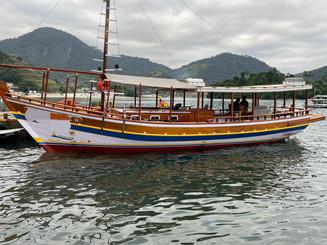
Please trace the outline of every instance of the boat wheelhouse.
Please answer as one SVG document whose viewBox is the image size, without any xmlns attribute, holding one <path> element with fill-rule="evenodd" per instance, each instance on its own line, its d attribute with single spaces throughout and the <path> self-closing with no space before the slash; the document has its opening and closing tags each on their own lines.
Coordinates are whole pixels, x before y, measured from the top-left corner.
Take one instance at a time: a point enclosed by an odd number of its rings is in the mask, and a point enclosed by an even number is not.
<svg viewBox="0 0 327 245">
<path fill-rule="evenodd" d="M 42 81 L 40 98 L 35 98 L 24 96 L 10 92 L 5 82 L 0 82 L 0 95 L 9 109 L 30 135 L 48 152 L 73 151 L 114 153 L 112 152 L 137 153 L 146 152 L 217 148 L 221 147 L 280 142 L 302 131 L 313 122 L 324 120 L 324 116 L 312 114 L 308 109 L 308 91 L 312 89 L 312 85 L 300 84 L 287 84 L 230 88 L 224 87 L 205 87 L 201 81 L 192 79 L 188 82 L 171 79 L 152 78 L 112 74 L 109 64 L 109 32 L 110 12 L 116 10 L 110 6 L 110 0 L 105 0 L 106 5 L 102 69 L 92 72 L 73 70 L 37 67 L 19 66 L 3 64 L 0 68 L 27 69 L 41 72 Z M 51 72 L 74 74 L 72 82 L 69 76 L 65 82 L 65 95 L 63 100 L 58 102 L 48 99 L 48 92 L 49 77 Z M 78 87 L 82 76 L 95 76 L 96 83 L 91 81 L 88 101 L 84 104 L 79 104 L 76 97 Z M 134 91 L 134 97 L 131 105 L 119 107 L 117 103 L 117 85 L 129 88 Z M 150 88 L 155 90 L 155 100 L 152 105 L 146 106 L 142 103 L 143 95 Z M 273 94 L 273 104 L 271 108 L 261 103 L 260 96 L 265 93 Z M 296 94 L 303 90 L 306 96 L 305 106 L 296 105 Z M 95 92 L 96 84 L 101 93 L 101 101 L 100 106 L 93 106 L 93 96 Z M 169 95 L 169 103 L 162 105 L 160 98 L 161 94 Z M 245 100 L 239 103 L 237 99 L 246 95 L 249 101 Z M 278 95 L 283 97 L 283 105 L 278 105 Z M 287 96 L 291 95 L 292 104 L 287 105 Z M 194 97 L 194 103 L 189 105 L 189 97 Z M 68 99 L 68 93 L 73 93 L 73 99 Z M 176 104 L 178 93 L 182 99 Z M 73 84 L 73 91 L 69 89 Z"/>
</svg>

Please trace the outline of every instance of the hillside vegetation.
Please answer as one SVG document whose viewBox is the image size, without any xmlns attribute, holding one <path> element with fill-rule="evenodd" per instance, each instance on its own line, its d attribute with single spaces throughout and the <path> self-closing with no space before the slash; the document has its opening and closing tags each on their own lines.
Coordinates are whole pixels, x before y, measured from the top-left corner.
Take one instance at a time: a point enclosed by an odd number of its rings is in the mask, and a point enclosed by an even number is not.
<svg viewBox="0 0 327 245">
<path fill-rule="evenodd" d="M 38 72 L 34 71 L 26 70 L 20 70 L 8 68 L 0 68 L 0 80 L 10 83 L 13 83 L 20 91 L 27 92 L 30 90 L 40 91 L 41 87 L 42 74 Z M 0 63 L 3 64 L 24 65 L 28 65 L 23 62 L 21 58 L 13 56 L 8 55 L 4 53 L 0 52 Z M 56 92 L 62 90 L 62 85 L 54 80 L 50 80 L 48 88 L 49 88 L 49 92 Z"/>
</svg>

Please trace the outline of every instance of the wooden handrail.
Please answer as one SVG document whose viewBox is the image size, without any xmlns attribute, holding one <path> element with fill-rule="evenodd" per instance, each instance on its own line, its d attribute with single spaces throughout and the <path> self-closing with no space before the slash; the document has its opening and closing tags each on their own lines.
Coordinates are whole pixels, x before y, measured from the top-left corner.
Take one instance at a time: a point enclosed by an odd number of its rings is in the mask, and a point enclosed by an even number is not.
<svg viewBox="0 0 327 245">
<path fill-rule="evenodd" d="M 101 111 L 93 110 L 86 106 L 85 107 L 76 105 L 72 106 L 54 102 L 41 100 L 39 99 L 24 96 L 7 94 L 12 96 L 11 99 L 28 101 L 29 103 L 41 105 L 51 109 L 55 108 L 67 112 L 72 112 L 80 114 L 81 116 L 86 115 L 90 115 L 98 117 L 103 117 L 103 112 Z M 306 115 L 311 111 L 300 108 L 296 108 L 296 111 L 291 111 L 281 112 L 274 114 L 253 115 L 239 116 L 230 116 L 214 117 L 212 123 L 223 124 L 218 120 L 223 120 L 226 124 L 229 121 L 239 121 L 241 122 L 250 119 L 257 121 L 263 118 L 267 119 L 268 118 L 274 119 L 282 117 L 290 116 L 295 117 L 301 115 Z M 136 120 L 130 120 L 132 116 L 126 117 L 125 112 L 119 114 L 110 112 L 107 112 L 105 116 L 106 119 L 118 120 L 133 121 L 133 122 L 138 121 L 146 122 L 148 121 Z M 163 121 L 153 122 L 151 121 L 151 123 L 167 123 Z M 186 124 L 193 124 L 197 122 L 191 122 Z M 207 122 L 199 122 L 202 123 L 209 123 Z M 185 125 L 185 122 L 181 123 Z M 258 120 L 255 120 L 256 117 Z M 180 122 L 176 122 L 177 124 Z"/>
</svg>

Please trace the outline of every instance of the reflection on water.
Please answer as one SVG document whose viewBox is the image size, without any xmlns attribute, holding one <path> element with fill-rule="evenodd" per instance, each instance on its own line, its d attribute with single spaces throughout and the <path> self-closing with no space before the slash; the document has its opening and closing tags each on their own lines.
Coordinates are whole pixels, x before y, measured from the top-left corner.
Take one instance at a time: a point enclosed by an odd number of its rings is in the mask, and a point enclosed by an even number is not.
<svg viewBox="0 0 327 245">
<path fill-rule="evenodd" d="M 18 150 L 9 145 L 0 150 L 0 244 L 123 244 L 190 244 L 194 243 L 205 244 L 325 244 L 327 225 L 326 203 L 327 199 L 326 135 L 327 123 L 323 122 L 312 126 L 304 133 L 286 143 L 267 146 L 236 148 L 192 153 L 139 155 L 124 156 L 120 155 L 108 155 L 46 154 L 33 144 L 22 142 Z"/>
</svg>

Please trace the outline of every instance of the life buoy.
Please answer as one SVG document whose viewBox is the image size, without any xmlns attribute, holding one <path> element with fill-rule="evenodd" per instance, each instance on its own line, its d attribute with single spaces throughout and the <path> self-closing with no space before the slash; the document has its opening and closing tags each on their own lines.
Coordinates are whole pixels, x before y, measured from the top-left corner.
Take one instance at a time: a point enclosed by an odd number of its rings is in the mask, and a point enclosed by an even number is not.
<svg viewBox="0 0 327 245">
<path fill-rule="evenodd" d="M 102 91 L 108 91 L 110 89 L 110 85 L 111 81 L 100 80 L 98 83 L 98 85 L 97 85 L 99 90 Z"/>
</svg>

